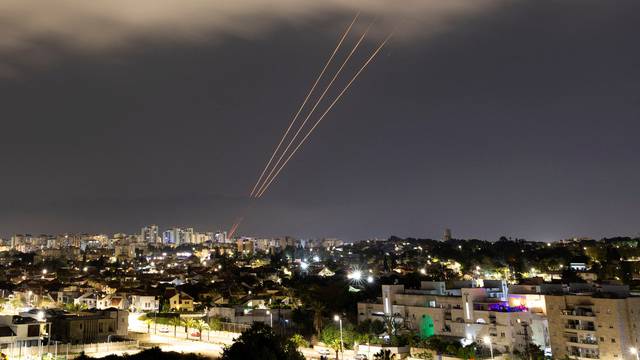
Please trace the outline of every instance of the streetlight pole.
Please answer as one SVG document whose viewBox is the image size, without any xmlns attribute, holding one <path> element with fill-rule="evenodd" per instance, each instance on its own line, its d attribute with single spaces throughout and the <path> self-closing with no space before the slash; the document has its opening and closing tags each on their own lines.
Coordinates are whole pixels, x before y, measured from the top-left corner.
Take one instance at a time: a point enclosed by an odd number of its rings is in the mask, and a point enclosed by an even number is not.
<svg viewBox="0 0 640 360">
<path fill-rule="evenodd" d="M 493 348 L 492 343 L 490 336 L 484 336 L 483 341 L 485 344 L 489 346 L 491 358 L 493 360 L 494 358 Z"/>
<path fill-rule="evenodd" d="M 270 316 L 270 327 L 273 328 L 273 313 L 269 310 L 268 309 L 266 313 Z"/>
<path fill-rule="evenodd" d="M 333 320 L 339 322 L 340 338 L 340 346 L 341 358 L 344 359 L 344 346 L 343 337 L 342 320 L 340 316 L 339 315 L 335 315 Z"/>
</svg>

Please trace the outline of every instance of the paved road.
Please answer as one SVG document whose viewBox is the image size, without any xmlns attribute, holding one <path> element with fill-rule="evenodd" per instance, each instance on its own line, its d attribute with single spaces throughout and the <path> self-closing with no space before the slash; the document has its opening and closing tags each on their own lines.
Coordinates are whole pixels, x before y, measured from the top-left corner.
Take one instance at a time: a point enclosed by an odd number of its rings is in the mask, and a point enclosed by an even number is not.
<svg viewBox="0 0 640 360">
<path fill-rule="evenodd" d="M 151 334 L 148 342 L 146 341 L 140 345 L 149 346 L 158 346 L 164 351 L 170 351 L 201 354 L 213 358 L 218 358 L 221 354 L 223 349 L 223 345 L 205 342 L 196 341 L 156 335 Z"/>
<path fill-rule="evenodd" d="M 174 338 L 174 330 L 173 326 L 162 325 L 158 324 L 157 326 L 151 325 L 150 330 L 144 322 L 137 320 L 138 315 L 129 317 L 129 331 L 146 334 L 149 332 L 149 341 L 140 343 L 145 343 L 149 346 L 158 346 L 165 351 L 190 352 L 198 353 L 215 358 L 219 357 L 225 345 L 230 345 L 241 334 L 218 331 L 203 331 L 201 342 L 199 337 L 194 337 L 189 334 L 197 333 L 197 329 L 190 329 L 186 334 L 182 326 L 178 327 Z M 306 359 L 319 359 L 320 355 L 317 350 L 310 348 L 299 348 Z M 344 355 L 344 359 L 353 359 L 353 351 L 346 350 Z M 329 359 L 335 359 L 335 353 L 331 352 Z"/>
</svg>

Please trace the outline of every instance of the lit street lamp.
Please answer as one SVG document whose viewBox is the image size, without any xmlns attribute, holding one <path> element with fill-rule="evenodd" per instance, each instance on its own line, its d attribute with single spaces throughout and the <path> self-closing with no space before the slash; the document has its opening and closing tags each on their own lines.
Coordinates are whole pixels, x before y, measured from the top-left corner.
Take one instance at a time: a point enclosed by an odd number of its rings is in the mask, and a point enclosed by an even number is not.
<svg viewBox="0 0 640 360">
<path fill-rule="evenodd" d="M 268 311 L 267 309 L 266 314 L 270 316 L 270 326 L 273 327 L 273 314 L 269 309 Z"/>
<path fill-rule="evenodd" d="M 491 340 L 490 336 L 484 336 L 483 338 L 483 342 L 487 345 L 489 346 L 490 351 L 491 359 L 494 359 L 493 349 Z"/>
<path fill-rule="evenodd" d="M 361 280 L 362 278 L 362 273 L 360 270 L 356 270 L 351 273 L 347 275 L 347 277 L 355 282 L 357 282 Z"/>
<path fill-rule="evenodd" d="M 334 321 L 339 322 L 340 336 L 340 350 L 342 359 L 344 359 L 344 349 L 343 336 L 342 321 L 340 316 L 339 315 L 335 315 L 334 317 Z"/>
</svg>

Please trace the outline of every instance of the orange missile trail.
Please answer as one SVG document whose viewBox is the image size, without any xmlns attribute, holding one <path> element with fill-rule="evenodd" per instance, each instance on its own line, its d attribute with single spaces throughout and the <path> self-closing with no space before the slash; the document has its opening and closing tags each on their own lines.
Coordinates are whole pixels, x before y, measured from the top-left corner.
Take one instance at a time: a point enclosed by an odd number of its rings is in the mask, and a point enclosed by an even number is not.
<svg viewBox="0 0 640 360">
<path fill-rule="evenodd" d="M 296 132 L 291 139 L 289 143 L 279 157 L 265 178 L 263 183 L 258 189 L 257 194 L 261 193 L 268 180 L 273 174 L 281 163 L 283 159 L 302 131 L 310 118 L 322 101 L 327 93 L 331 88 L 334 82 L 339 76 L 368 33 L 373 24 L 373 21 L 363 33 L 353 47 L 320 96 L 319 96 L 314 105 Z"/>
<path fill-rule="evenodd" d="M 260 190 L 255 198 L 260 198 L 270 186 L 290 160 L 319 124 L 346 92 L 354 82 L 392 37 L 394 33 L 392 33 L 385 38 L 357 72 L 333 101 L 325 111 L 318 119 L 296 147 L 294 149 L 283 163 L 271 178 L 267 178 L 266 185 L 262 187 L 261 192 Z"/>
<path fill-rule="evenodd" d="M 226 237 L 230 238 L 234 235 L 238 228 L 242 223 L 252 208 L 254 204 L 254 200 L 253 197 L 250 201 L 244 208 L 236 219 L 232 226 L 229 230 Z"/>
<path fill-rule="evenodd" d="M 233 225 L 229 231 L 227 238 L 232 238 L 235 232 L 244 219 L 244 217 L 241 217 L 237 219 L 237 220 Z"/>
<path fill-rule="evenodd" d="M 358 12 L 355 16 L 342 35 L 338 43 L 322 69 L 295 115 L 283 135 L 278 144 L 275 148 L 270 158 L 254 186 L 250 194 L 250 197 L 254 197 L 256 190 L 263 179 L 265 174 L 285 140 L 306 104 L 334 58 L 361 13 Z"/>
</svg>

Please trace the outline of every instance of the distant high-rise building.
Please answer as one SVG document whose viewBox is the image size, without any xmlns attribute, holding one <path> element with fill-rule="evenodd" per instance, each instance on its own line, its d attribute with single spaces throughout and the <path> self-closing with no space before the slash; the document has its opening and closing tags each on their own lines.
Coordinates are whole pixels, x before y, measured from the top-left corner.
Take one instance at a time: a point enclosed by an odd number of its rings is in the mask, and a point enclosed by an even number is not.
<svg viewBox="0 0 640 360">
<path fill-rule="evenodd" d="M 163 244 L 168 245 L 176 245 L 179 240 L 179 234 L 182 230 L 178 228 L 172 228 L 163 232 Z"/>
<path fill-rule="evenodd" d="M 179 246 L 183 244 L 189 244 L 194 243 L 195 233 L 193 228 L 182 229 L 176 227 L 165 231 L 163 234 L 163 243 L 171 245 Z"/>
<path fill-rule="evenodd" d="M 195 232 L 192 238 L 192 242 L 195 244 L 202 244 L 208 241 L 212 241 L 213 237 L 213 233 L 211 232 L 199 233 L 201 232 Z"/>
<path fill-rule="evenodd" d="M 190 244 L 195 243 L 195 233 L 193 228 L 188 228 L 183 230 L 182 236 L 183 236 L 180 243 L 183 244 Z"/>
<path fill-rule="evenodd" d="M 226 243 L 227 241 L 227 232 L 225 231 L 217 231 L 214 235 L 214 241 L 217 243 Z"/>
<path fill-rule="evenodd" d="M 446 241 L 451 240 L 452 236 L 451 233 L 451 229 L 447 228 L 446 228 L 444 232 L 444 235 L 443 240 Z"/>
<path fill-rule="evenodd" d="M 141 230 L 141 235 L 140 242 L 147 244 L 154 244 L 160 242 L 159 229 L 157 225 L 152 225 L 144 227 Z"/>
</svg>

